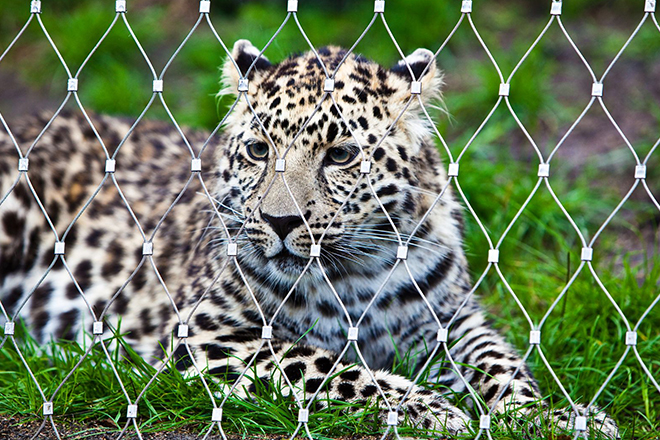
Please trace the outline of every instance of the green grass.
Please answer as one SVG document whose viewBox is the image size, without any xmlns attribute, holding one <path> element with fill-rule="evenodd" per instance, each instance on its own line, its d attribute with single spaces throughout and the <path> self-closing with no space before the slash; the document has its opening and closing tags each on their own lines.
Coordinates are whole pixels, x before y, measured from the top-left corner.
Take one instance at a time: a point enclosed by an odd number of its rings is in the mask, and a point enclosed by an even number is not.
<svg viewBox="0 0 660 440">
<path fill-rule="evenodd" d="M 138 49 L 120 19 L 81 73 L 79 94 L 84 106 L 107 113 L 138 116 L 150 97 L 151 75 Z M 225 54 L 204 21 L 176 59 L 166 75 L 164 96 L 178 121 L 185 125 L 214 128 L 224 107 L 218 108 L 213 98 L 218 89 L 219 70 Z M 567 59 L 579 63 L 556 25 L 546 39 L 530 56 L 516 75 L 511 92 L 513 105 L 524 123 L 532 128 L 539 124 L 553 126 L 573 120 L 577 115 L 556 100 L 563 92 L 573 98 L 576 91 L 556 82 L 555 77 L 561 72 Z M 460 133 L 464 124 L 478 124 L 492 106 L 500 82 L 468 24 L 464 23 L 437 59 L 439 64 L 448 74 L 447 104 Z M 642 14 L 627 1 L 609 2 L 604 8 L 598 0 L 580 0 L 564 5 L 564 21 L 597 72 L 601 72 L 630 34 Z M 547 17 L 546 5 L 511 0 L 502 4 L 475 4 L 474 21 L 506 77 L 545 24 Z M 65 0 L 52 0 L 43 4 L 42 20 L 71 69 L 74 73 L 113 19 L 112 4 L 101 7 L 93 0 L 80 0 L 74 8 Z M 410 53 L 419 46 L 436 50 L 460 17 L 459 7 L 448 1 L 409 0 L 388 3 L 386 16 L 388 24 L 404 51 Z M 65 95 L 66 74 L 35 20 L 0 66 L 19 75 L 22 81 L 48 97 L 61 100 Z M 128 20 L 158 73 L 195 21 L 194 13 L 177 20 L 180 10 L 139 0 L 129 2 Z M 299 20 L 313 44 L 351 46 L 374 14 L 371 2 L 318 2 L 300 7 Z M 211 16 L 216 30 L 229 48 L 238 38 L 249 38 L 258 48 L 266 43 L 284 19 L 283 4 L 265 1 L 237 4 L 230 1 L 216 1 Z M 400 58 L 382 23 L 378 19 L 356 51 L 387 65 L 393 64 Z M 16 1 L 0 3 L 0 49 L 4 50 L 28 17 L 28 5 Z M 294 52 L 308 50 L 308 45 L 291 19 L 265 54 L 276 62 Z M 657 60 L 660 55 L 660 40 L 654 27 L 648 22 L 623 58 L 638 61 Z M 149 117 L 167 118 L 160 106 L 155 106 Z M 411 23 L 428 21 L 431 16 L 433 27 L 411 26 Z M 579 66 L 579 77 L 586 79 L 586 70 Z M 443 134 L 450 127 L 442 120 Z"/>
<path fill-rule="evenodd" d="M 543 327 L 542 351 L 571 397 L 585 403 L 598 390 L 625 351 L 623 320 L 585 267 Z M 537 324 L 579 266 L 581 241 L 543 185 L 501 244 L 501 271 Z M 536 184 L 536 158 L 511 116 L 501 107 L 461 161 L 460 185 L 493 240 L 497 241 Z M 512 107 L 546 154 L 587 103 L 585 72 L 556 26 L 517 72 L 511 87 Z M 639 190 L 595 244 L 594 268 L 633 326 L 658 293 L 660 258 L 655 253 L 623 247 L 620 237 L 631 232 L 644 245 L 649 227 L 658 230 L 658 213 Z M 451 116 L 437 118 L 439 130 L 448 141 L 453 155 L 458 154 L 495 102 L 500 80 L 465 22 L 437 61 L 447 74 L 445 102 Z M 585 164 L 553 159 L 550 184 L 584 235 L 590 238 L 621 198 L 631 181 L 632 157 L 621 141 L 619 147 Z M 150 73 L 120 22 L 80 75 L 80 97 L 86 108 L 105 113 L 137 116 L 150 97 Z M 185 47 L 165 77 L 165 99 L 180 124 L 213 129 L 227 105 L 215 101 L 223 52 L 211 33 L 202 26 Z M 601 73 L 640 19 L 641 2 L 576 0 L 564 3 L 564 22 L 596 71 Z M 94 349 L 54 399 L 57 413 L 82 422 L 103 420 L 118 427 L 125 423 L 126 401 L 103 352 Z M 475 2 L 474 21 L 506 77 L 544 25 L 549 7 L 544 2 Z M 660 431 L 660 395 L 630 352 L 597 402 L 619 422 L 624 439 L 655 439 Z M 139 407 L 142 432 L 190 427 L 201 432 L 207 428 L 212 406 L 199 378 L 163 373 L 147 392 Z M 42 19 L 74 72 L 113 18 L 94 1 L 81 1 L 72 9 L 66 0 L 45 1 Z M 458 2 L 388 1 L 386 18 L 405 53 L 420 47 L 436 49 L 459 18 Z M 225 409 L 225 430 L 240 434 L 288 435 L 294 430 L 297 408 L 277 387 L 260 387 L 253 400 L 229 399 Z M 0 67 L 18 77 L 34 93 L 55 101 L 64 98 L 65 74 L 34 22 Z M 350 46 L 371 18 L 372 4 L 342 1 L 301 5 L 299 19 L 314 45 L 332 44 Z M 227 45 L 241 37 L 263 46 L 284 17 L 283 2 L 246 2 L 214 1 L 212 20 Z M 159 72 L 196 17 L 176 20 L 166 6 L 144 7 L 137 0 L 130 2 L 129 21 Z M 7 342 L 0 352 L 0 414 L 20 416 L 24 420 L 40 420 L 42 400 L 14 348 Z M 42 348 L 24 334 L 20 335 L 21 350 L 47 395 L 53 392 L 84 351 L 72 342 L 57 342 Z M 491 268 L 477 292 L 498 328 L 519 348 L 526 348 L 530 326 L 503 283 Z M 376 434 L 383 428 L 374 421 L 374 405 L 359 413 L 346 410 L 353 404 L 334 402 L 329 408 L 310 414 L 310 429 L 316 438 Z M 649 71 L 660 59 L 660 35 L 648 22 L 619 63 Z M 645 153 L 658 138 L 659 103 L 639 92 L 624 107 L 640 118 L 651 116 L 651 123 L 631 135 L 636 149 Z M 640 325 L 638 351 L 656 379 L 660 381 L 660 315 L 656 308 Z M 356 50 L 387 65 L 396 62 L 398 55 L 379 21 Z M 114 362 L 131 398 L 135 398 L 154 374 L 153 368 L 137 358 Z M 468 212 L 466 244 L 474 280 L 486 269 L 487 240 Z M 4 49 L 28 16 L 26 3 L 2 2 L 0 9 L 0 50 Z M 307 46 L 291 21 L 266 54 L 275 61 Z M 548 398 L 556 407 L 565 407 L 567 402 L 536 352 L 528 361 Z M 494 439 L 518 439 L 522 436 L 507 422 L 493 429 Z M 657 153 L 648 165 L 650 186 L 659 180 Z M 606 95 L 624 83 L 606 83 L 605 104 L 619 103 L 619 95 Z M 405 374 L 410 361 L 404 352 L 393 369 Z M 166 119 L 165 112 L 156 105 L 146 117 Z M 13 103 L 0 102 L 0 109 L 6 117 Z M 433 18 L 433 27 L 410 25 Z M 550 426 L 544 438 L 559 438 Z M 214 392 L 223 387 L 209 380 Z M 465 396 L 455 396 L 460 405 Z M 603 130 L 614 130 L 605 122 Z"/>
<path fill-rule="evenodd" d="M 590 281 L 576 283 L 569 298 L 569 306 L 544 328 L 543 350 L 551 365 L 573 398 L 590 396 L 598 388 L 623 352 L 623 329 L 619 321 L 597 310 L 601 293 Z M 123 425 L 126 402 L 102 350 L 94 350 L 75 372 L 54 400 L 57 413 L 83 422 L 103 420 L 119 427 Z M 143 432 L 170 430 L 191 424 L 201 431 L 208 428 L 211 406 L 208 395 L 197 377 L 184 377 L 176 373 L 164 373 L 148 390 L 140 404 L 140 425 Z M 599 401 L 620 424 L 625 438 L 652 439 L 660 428 L 658 424 L 660 397 L 630 353 Z M 291 399 L 282 394 L 282 388 L 276 384 L 270 387 L 260 387 L 252 400 L 230 398 L 224 410 L 224 429 L 230 433 L 282 435 L 290 434 L 295 429 L 296 407 Z M 4 390 L 0 403 L 0 414 L 22 415 L 27 420 L 40 418 L 41 402 L 33 383 L 16 352 L 10 347 L 5 347 L 0 358 L 0 389 Z M 51 394 L 77 362 L 84 351 L 76 343 L 58 342 L 48 347 L 49 355 L 24 334 L 19 337 L 22 352 L 47 396 Z M 360 412 L 345 410 L 357 408 L 354 403 L 332 402 L 332 407 L 313 413 L 310 418 L 310 429 L 315 438 L 334 438 L 338 436 L 355 434 L 368 435 L 378 433 L 381 429 L 375 418 L 376 409 L 372 405 Z M 132 400 L 145 386 L 156 371 L 138 358 L 120 359 L 115 351 L 113 362 Z M 651 316 L 640 328 L 639 354 L 656 374 L 660 368 L 660 337 L 657 333 L 658 318 Z M 620 305 L 633 316 L 639 316 L 647 304 L 643 299 L 649 299 L 656 290 L 653 283 L 637 284 L 630 272 L 612 287 L 628 291 L 630 299 Z M 544 390 L 558 408 L 567 405 L 536 356 L 530 362 Z M 502 318 L 512 310 L 501 310 L 505 313 L 498 318 L 499 325 L 508 327 L 508 334 L 522 346 L 525 342 L 526 326 L 521 322 Z M 493 433 L 496 439 L 519 438 L 506 427 L 497 427 Z M 656 279 L 660 274 L 660 266 L 656 266 L 649 278 Z M 225 388 L 209 380 L 213 391 Z M 498 297 L 504 299 L 507 294 L 496 288 Z M 401 433 L 416 431 L 405 427 Z"/>
<path fill-rule="evenodd" d="M 625 350 L 623 322 L 585 268 L 544 325 L 542 350 L 550 365 L 574 400 L 586 403 L 600 387 Z M 550 207 L 547 192 L 539 193 L 519 220 L 502 247 L 501 270 L 536 323 L 578 267 L 580 245 L 571 235 L 567 221 L 559 211 Z M 58 413 L 82 422 L 98 420 L 121 427 L 125 421 L 126 400 L 103 352 L 95 348 L 54 399 Z M 170 430 L 185 426 L 201 432 L 209 428 L 211 400 L 197 376 L 184 377 L 177 373 L 163 373 L 149 388 L 140 404 L 139 423 L 143 432 Z M 597 402 L 620 424 L 624 439 L 654 439 L 660 429 L 660 396 L 630 351 Z M 290 435 L 296 428 L 297 407 L 278 384 L 261 385 L 253 398 L 245 400 L 231 396 L 224 410 L 224 429 L 230 433 L 247 434 Z M 625 257 L 621 265 L 608 259 L 594 261 L 597 273 L 633 325 L 658 293 L 657 282 L 660 277 L 660 261 L 651 254 L 645 265 L 632 267 Z M 495 224 L 501 230 L 525 198 L 535 176 L 516 179 L 516 185 L 496 185 L 490 189 L 488 201 L 476 196 L 483 181 L 504 174 L 500 162 L 467 157 L 481 164 L 481 172 L 466 173 L 461 183 L 484 224 Z M 8 341 L 0 353 L 0 414 L 19 415 L 27 420 L 40 418 L 42 400 L 15 350 Z M 53 342 L 50 347 L 40 347 L 23 332 L 19 336 L 22 352 L 46 395 L 50 396 L 85 351 L 73 342 Z M 312 413 L 309 427 L 315 438 L 378 434 L 383 428 L 376 420 L 374 402 L 362 411 L 346 411 L 357 407 L 355 403 L 333 402 L 328 408 Z M 520 349 L 526 348 L 529 326 L 501 281 L 491 271 L 477 291 L 495 322 Z M 598 203 L 591 202 L 596 194 L 586 186 L 572 186 L 558 177 L 552 185 L 580 226 L 592 231 L 597 222 L 580 220 L 585 211 L 604 217 L 615 197 L 601 197 Z M 155 372 L 154 368 L 129 353 L 125 358 L 114 351 L 113 361 L 130 397 L 134 400 Z M 639 354 L 656 377 L 660 372 L 660 317 L 652 312 L 639 327 Z M 528 360 L 547 398 L 557 407 L 567 407 L 567 401 L 535 352 Z M 470 221 L 467 242 L 475 278 L 485 265 L 481 232 Z M 506 418 L 492 431 L 495 439 L 523 439 L 515 424 Z M 403 352 L 392 370 L 409 375 L 410 356 Z M 613 247 L 614 233 L 609 233 L 597 248 L 597 255 L 606 255 Z M 228 388 L 207 378 L 212 390 L 221 393 Z M 425 437 L 431 434 L 404 427 L 401 432 Z M 549 426 L 541 438 L 557 438 L 554 427 Z M 465 395 L 453 396 L 463 407 Z"/>
</svg>

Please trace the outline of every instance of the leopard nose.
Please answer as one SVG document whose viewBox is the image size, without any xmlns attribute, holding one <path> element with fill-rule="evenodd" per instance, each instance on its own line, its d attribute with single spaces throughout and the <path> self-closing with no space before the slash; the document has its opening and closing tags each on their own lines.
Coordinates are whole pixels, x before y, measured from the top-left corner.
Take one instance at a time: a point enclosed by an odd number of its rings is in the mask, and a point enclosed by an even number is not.
<svg viewBox="0 0 660 440">
<path fill-rule="evenodd" d="M 264 221 L 266 221 L 271 227 L 275 233 L 279 236 L 281 240 L 285 239 L 287 235 L 297 227 L 303 224 L 303 221 L 300 216 L 284 216 L 278 217 L 272 216 L 262 212 L 261 215 Z"/>
</svg>

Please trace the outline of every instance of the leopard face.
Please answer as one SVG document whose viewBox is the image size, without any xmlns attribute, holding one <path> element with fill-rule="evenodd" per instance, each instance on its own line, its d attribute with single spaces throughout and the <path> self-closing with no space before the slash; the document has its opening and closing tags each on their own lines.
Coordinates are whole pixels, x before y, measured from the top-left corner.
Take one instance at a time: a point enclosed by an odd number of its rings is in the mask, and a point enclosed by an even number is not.
<svg viewBox="0 0 660 440">
<path fill-rule="evenodd" d="M 321 265 L 311 264 L 307 270 L 311 278 L 330 277 L 380 269 L 391 262 L 400 238 L 395 231 L 409 232 L 432 203 L 425 192 L 439 192 L 438 181 L 442 173 L 437 152 L 426 143 L 431 131 L 430 122 L 421 109 L 421 104 L 438 97 L 441 78 L 432 61 L 432 53 L 421 49 L 389 70 L 363 58 L 332 47 L 290 58 L 276 65 L 270 64 L 247 40 L 236 44 L 233 56 L 237 63 L 228 62 L 224 67 L 225 93 L 235 93 L 239 78 L 237 67 L 248 74 L 249 91 L 241 95 L 227 123 L 228 141 L 223 157 L 225 172 L 219 182 L 216 196 L 233 214 L 233 232 L 243 229 L 236 239 L 247 255 L 241 260 L 254 270 L 262 271 L 272 283 L 293 283 L 310 263 L 311 245 L 320 244 Z M 422 95 L 411 94 L 412 76 L 421 76 Z M 325 92 L 327 72 L 334 78 L 334 91 Z"/>
</svg>

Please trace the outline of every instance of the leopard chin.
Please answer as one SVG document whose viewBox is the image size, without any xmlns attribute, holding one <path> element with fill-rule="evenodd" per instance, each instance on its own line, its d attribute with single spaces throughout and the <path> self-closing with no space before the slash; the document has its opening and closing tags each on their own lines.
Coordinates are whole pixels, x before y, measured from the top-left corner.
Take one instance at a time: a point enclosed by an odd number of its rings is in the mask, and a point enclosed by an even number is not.
<svg viewBox="0 0 660 440">
<path fill-rule="evenodd" d="M 305 258 L 295 254 L 284 247 L 280 252 L 272 257 L 268 258 L 268 263 L 269 269 L 278 271 L 284 275 L 298 278 L 309 264 L 309 258 Z"/>
<path fill-rule="evenodd" d="M 353 273 L 368 271 L 368 266 L 360 265 L 332 254 L 324 250 L 319 259 L 313 258 L 309 256 L 303 257 L 284 248 L 280 252 L 269 258 L 264 256 L 260 257 L 261 262 L 253 263 L 255 268 L 267 274 L 269 284 L 282 288 L 291 289 L 296 282 L 302 287 L 311 284 L 317 285 L 320 283 L 324 284 L 338 278 L 348 276 Z"/>
</svg>

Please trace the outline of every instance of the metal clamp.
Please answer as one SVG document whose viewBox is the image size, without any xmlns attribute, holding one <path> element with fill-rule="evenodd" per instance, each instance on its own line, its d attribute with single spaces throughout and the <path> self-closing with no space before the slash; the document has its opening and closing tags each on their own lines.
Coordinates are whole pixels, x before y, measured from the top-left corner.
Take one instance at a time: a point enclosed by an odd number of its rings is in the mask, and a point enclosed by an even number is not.
<svg viewBox="0 0 660 440">
<path fill-rule="evenodd" d="M 324 82 L 324 86 L 323 91 L 326 92 L 333 92 L 335 87 L 335 83 L 334 79 L 330 78 L 326 78 Z"/>
<path fill-rule="evenodd" d="M 177 334 L 178 338 L 188 338 L 189 334 L 189 326 L 186 324 L 179 324 L 178 327 Z"/>
<path fill-rule="evenodd" d="M 635 331 L 627 331 L 625 337 L 625 344 L 628 346 L 636 346 L 637 344 L 637 332 Z"/>
<path fill-rule="evenodd" d="M 153 80 L 153 87 L 152 89 L 154 93 L 162 93 L 163 91 L 163 80 L 159 79 L 155 80 Z"/>
<path fill-rule="evenodd" d="M 385 7 L 385 1 L 383 0 L 375 0 L 374 7 L 374 13 L 384 13 Z"/>
<path fill-rule="evenodd" d="M 78 79 L 76 78 L 69 78 L 67 81 L 67 91 L 70 92 L 77 92 L 78 90 Z"/>
<path fill-rule="evenodd" d="M 578 431 L 586 431 L 587 427 L 587 420 L 585 416 L 576 416 L 575 421 L 575 429 Z"/>
<path fill-rule="evenodd" d="M 263 326 L 262 329 L 262 336 L 261 334 L 262 339 L 267 340 L 273 339 L 272 338 L 273 329 L 272 326 Z"/>
<path fill-rule="evenodd" d="M 421 81 L 412 81 L 411 84 L 411 94 L 416 95 L 417 95 L 421 94 L 422 90 L 422 85 Z"/>
<path fill-rule="evenodd" d="M 116 13 L 123 13 L 127 12 L 126 3 L 126 1 L 124 0 L 116 0 L 116 4 L 115 7 Z"/>
<path fill-rule="evenodd" d="M 644 12 L 647 13 L 654 13 L 656 10 L 656 0 L 646 0 L 645 5 Z"/>
<path fill-rule="evenodd" d="M 510 92 L 510 84 L 506 83 L 501 83 L 499 87 L 499 96 L 506 97 L 508 97 Z"/>
<path fill-rule="evenodd" d="M 545 178 L 549 177 L 550 169 L 550 164 L 548 163 L 540 163 L 538 167 L 538 174 L 537 172 L 538 177 Z"/>
<path fill-rule="evenodd" d="M 227 249 L 227 255 L 231 257 L 233 257 L 237 256 L 237 249 L 238 251 L 237 243 L 229 243 Z"/>
<path fill-rule="evenodd" d="M 592 97 L 602 97 L 603 95 L 603 84 L 601 83 L 593 83 L 592 86 L 592 91 L 591 93 Z"/>
<path fill-rule="evenodd" d="M 348 329 L 348 333 L 347 337 L 348 341 L 350 341 L 354 342 L 358 340 L 358 335 L 359 331 L 358 327 L 349 327 Z"/>
<path fill-rule="evenodd" d="M 584 261 L 588 261 L 586 262 L 592 261 L 593 255 L 593 248 L 587 247 L 583 247 L 581 251 L 581 260 Z"/>
<path fill-rule="evenodd" d="M 134 404 L 129 404 L 127 408 L 127 418 L 135 418 L 137 417 L 138 409 L 138 405 Z"/>
<path fill-rule="evenodd" d="M 27 172 L 29 168 L 29 159 L 27 158 L 21 158 L 19 159 L 18 170 L 20 172 Z"/>
<path fill-rule="evenodd" d="M 408 246 L 403 245 L 397 247 L 397 251 L 396 258 L 402 260 L 406 260 L 408 256 Z"/>
<path fill-rule="evenodd" d="M 441 343 L 446 343 L 448 340 L 448 329 L 446 328 L 439 328 L 437 334 L 437 341 Z"/>
<path fill-rule="evenodd" d="M 46 416 L 50 416 L 54 414 L 53 402 L 48 401 L 43 403 L 43 415 Z"/>
<path fill-rule="evenodd" d="M 286 163 L 285 159 L 276 159 L 275 166 L 275 171 L 278 172 L 285 172 L 286 168 Z"/>
<path fill-rule="evenodd" d="M 201 172 L 202 168 L 201 167 L 201 159 L 199 158 L 193 158 L 191 161 L 191 172 Z"/>
<path fill-rule="evenodd" d="M 459 172 L 459 163 L 450 163 L 448 167 L 448 177 L 457 177 Z"/>
<path fill-rule="evenodd" d="M 370 174 L 372 162 L 369 160 L 362 160 L 360 166 L 360 173 L 363 174 Z"/>
<path fill-rule="evenodd" d="M 472 1 L 470 0 L 466 0 L 462 1 L 461 9 L 461 13 L 465 13 L 464 14 L 473 12 L 472 11 Z"/>
<path fill-rule="evenodd" d="M 307 409 L 300 409 L 298 413 L 298 422 L 301 423 L 308 423 L 309 417 L 309 410 Z"/>
<path fill-rule="evenodd" d="M 107 159 L 105 163 L 105 173 L 114 173 L 116 170 L 116 160 L 112 159 Z"/>
<path fill-rule="evenodd" d="M 312 246 L 311 244 L 310 257 L 320 257 L 321 247 L 321 245 L 317 244 L 313 244 Z"/>
<path fill-rule="evenodd" d="M 561 15 L 562 11 L 562 1 L 553 1 L 551 6 L 551 10 L 550 14 L 554 16 L 558 16 Z"/>
<path fill-rule="evenodd" d="M 211 421 L 214 422 L 221 422 L 222 420 L 222 408 L 213 408 L 212 412 Z"/>
<path fill-rule="evenodd" d="M 499 262 L 499 250 L 497 249 L 490 249 L 488 252 L 488 259 L 487 261 L 494 264 Z"/>
<path fill-rule="evenodd" d="M 635 167 L 635 171 L 634 175 L 635 179 L 645 179 L 646 177 L 646 165 L 638 165 Z"/>
<path fill-rule="evenodd" d="M 202 0 L 200 1 L 199 10 L 200 14 L 206 14 L 210 13 L 210 4 L 211 4 L 210 0 Z"/>
<path fill-rule="evenodd" d="M 389 411 L 387 415 L 387 425 L 390 426 L 394 426 L 398 425 L 398 412 L 396 411 Z"/>
<path fill-rule="evenodd" d="M 56 241 L 54 247 L 54 254 L 57 255 L 64 255 L 65 253 L 65 243 L 61 241 Z"/>
<path fill-rule="evenodd" d="M 10 336 L 15 334 L 15 322 L 9 321 L 4 324 L 4 332 L 5 336 Z"/>
<path fill-rule="evenodd" d="M 539 330 L 531 330 L 530 333 L 529 343 L 532 345 L 539 345 L 541 341 L 541 331 Z"/>
<path fill-rule="evenodd" d="M 240 79 L 239 79 L 237 88 L 239 92 L 248 92 L 249 88 L 249 86 L 248 79 L 244 78 Z"/>
<path fill-rule="evenodd" d="M 288 0 L 287 5 L 287 12 L 292 13 L 293 13 L 297 12 L 298 8 L 298 0 Z"/>
<path fill-rule="evenodd" d="M 148 256 L 153 255 L 153 243 L 151 242 L 144 242 L 142 248 L 142 252 L 143 256 Z"/>
<path fill-rule="evenodd" d="M 39 13 L 41 13 L 41 1 L 39 0 L 34 0 L 31 2 L 30 9 L 30 13 L 34 14 Z"/>
<path fill-rule="evenodd" d="M 480 417 L 479 424 L 479 428 L 481 429 L 488 430 L 490 429 L 491 419 L 489 415 L 481 415 Z"/>
<path fill-rule="evenodd" d="M 93 321 L 92 331 L 93 335 L 101 335 L 104 333 L 104 329 L 103 322 L 101 321 L 95 321 L 94 323 Z"/>
</svg>

